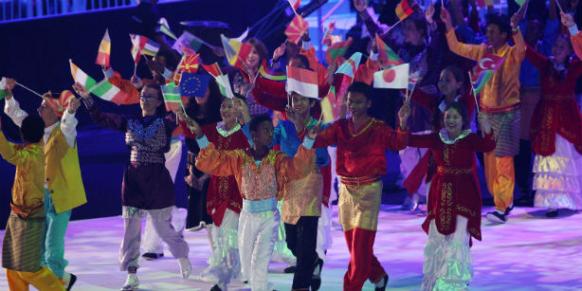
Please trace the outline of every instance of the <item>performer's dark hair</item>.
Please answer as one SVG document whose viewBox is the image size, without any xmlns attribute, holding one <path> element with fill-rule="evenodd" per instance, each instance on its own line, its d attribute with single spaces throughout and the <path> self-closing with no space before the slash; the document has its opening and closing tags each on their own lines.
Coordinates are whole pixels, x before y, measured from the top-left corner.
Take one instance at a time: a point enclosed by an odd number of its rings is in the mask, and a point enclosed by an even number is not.
<svg viewBox="0 0 582 291">
<path fill-rule="evenodd" d="M 272 122 L 270 115 L 262 114 L 256 116 L 251 119 L 249 126 L 251 132 L 256 132 L 261 124 L 264 122 Z"/>
<path fill-rule="evenodd" d="M 22 122 L 20 130 L 22 138 L 25 142 L 32 143 L 38 143 L 42 138 L 44 134 L 45 123 L 40 116 L 31 114 L 26 117 Z"/>
<path fill-rule="evenodd" d="M 464 105 L 460 102 L 453 102 L 446 106 L 445 112 L 451 109 L 453 109 L 458 112 L 462 119 L 463 120 L 462 129 L 468 129 L 470 125 L 470 120 L 468 119 L 468 115 L 467 110 Z M 445 114 L 443 114 L 443 119 L 445 118 Z"/>
<path fill-rule="evenodd" d="M 355 82 L 349 86 L 347 91 L 350 92 L 355 92 L 363 94 L 368 100 L 371 100 L 372 94 L 372 87 L 369 85 L 363 82 Z"/>
</svg>

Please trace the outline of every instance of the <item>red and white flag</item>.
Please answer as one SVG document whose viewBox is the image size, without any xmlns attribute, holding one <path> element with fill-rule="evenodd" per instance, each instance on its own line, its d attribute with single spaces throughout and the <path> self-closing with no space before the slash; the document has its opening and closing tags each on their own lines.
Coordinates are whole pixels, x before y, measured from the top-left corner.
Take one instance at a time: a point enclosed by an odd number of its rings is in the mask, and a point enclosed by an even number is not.
<svg viewBox="0 0 582 291">
<path fill-rule="evenodd" d="M 317 73 L 312 71 L 300 68 L 293 67 L 287 66 L 287 75 L 286 90 L 288 94 L 295 92 L 305 97 L 319 99 L 318 89 L 318 82 Z"/>
<path fill-rule="evenodd" d="M 406 63 L 401 65 L 396 66 L 374 73 L 374 78 L 373 87 L 376 88 L 404 89 L 408 88 L 409 78 L 409 65 L 410 64 Z"/>
<path fill-rule="evenodd" d="M 99 65 L 109 68 L 110 66 L 111 43 L 110 37 L 107 29 L 103 37 L 99 46 L 98 53 L 96 60 L 96 64 Z"/>
</svg>

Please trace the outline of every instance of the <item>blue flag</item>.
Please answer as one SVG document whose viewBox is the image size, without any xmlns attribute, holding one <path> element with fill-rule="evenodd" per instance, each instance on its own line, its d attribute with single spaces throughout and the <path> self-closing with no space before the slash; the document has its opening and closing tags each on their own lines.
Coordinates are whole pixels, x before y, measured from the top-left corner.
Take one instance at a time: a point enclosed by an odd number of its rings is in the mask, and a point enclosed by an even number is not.
<svg viewBox="0 0 582 291">
<path fill-rule="evenodd" d="M 183 72 L 180 81 L 180 95 L 188 97 L 200 97 L 204 96 L 208 87 L 211 76 L 206 73 L 191 73 Z"/>
</svg>

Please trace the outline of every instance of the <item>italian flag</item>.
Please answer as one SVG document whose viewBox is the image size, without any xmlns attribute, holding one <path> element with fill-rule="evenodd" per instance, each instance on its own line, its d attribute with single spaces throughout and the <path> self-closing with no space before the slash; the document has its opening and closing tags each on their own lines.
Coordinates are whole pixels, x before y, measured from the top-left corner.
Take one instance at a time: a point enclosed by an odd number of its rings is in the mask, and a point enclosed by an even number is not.
<svg viewBox="0 0 582 291">
<path fill-rule="evenodd" d="M 70 64 L 70 68 L 72 76 L 75 82 L 83 86 L 84 88 L 89 89 L 93 88 L 95 86 L 96 82 L 93 78 L 89 76 L 70 60 L 69 59 Z"/>
<path fill-rule="evenodd" d="M 98 53 L 96 60 L 96 64 L 99 65 L 109 68 L 110 66 L 110 62 L 111 42 L 110 37 L 108 31 L 107 29 L 103 37 L 99 46 Z"/>
<path fill-rule="evenodd" d="M 409 79 L 409 65 L 410 64 L 406 63 L 401 65 L 396 66 L 374 73 L 374 78 L 373 87 L 376 88 L 403 89 L 405 89 L 408 87 Z"/>
<path fill-rule="evenodd" d="M 318 85 L 317 78 L 317 73 L 312 71 L 300 68 L 292 67 L 287 66 L 287 76 L 286 89 L 287 93 L 295 92 L 305 97 L 319 99 Z"/>
<path fill-rule="evenodd" d="M 127 96 L 117 87 L 105 79 L 94 86 L 90 91 L 92 93 L 102 99 L 106 101 L 112 102 L 118 105 L 126 105 L 128 104 L 127 100 Z"/>
<path fill-rule="evenodd" d="M 173 82 L 169 82 L 168 84 L 160 86 L 162 87 L 162 92 L 166 109 L 168 111 L 175 111 L 183 107 L 182 102 L 182 100 L 180 94 L 180 88 Z"/>
</svg>

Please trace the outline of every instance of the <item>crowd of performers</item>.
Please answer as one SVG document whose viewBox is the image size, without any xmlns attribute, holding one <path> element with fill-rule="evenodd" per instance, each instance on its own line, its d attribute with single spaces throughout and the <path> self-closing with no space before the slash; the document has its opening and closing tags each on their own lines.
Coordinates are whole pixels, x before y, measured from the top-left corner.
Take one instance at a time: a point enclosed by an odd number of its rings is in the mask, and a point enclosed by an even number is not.
<svg viewBox="0 0 582 291">
<path fill-rule="evenodd" d="M 405 187 L 415 205 L 424 196 L 428 208 L 422 228 L 428 235 L 424 261 L 422 290 L 466 290 L 472 278 L 470 247 L 473 238 L 481 241 L 481 195 L 477 173 L 480 168 L 476 152 L 483 152 L 486 184 L 494 198 L 495 210 L 485 216 L 493 223 L 506 223 L 513 206 L 515 174 L 513 157 L 519 153 L 520 129 L 530 133 L 533 155 L 535 206 L 548 208 L 547 216 L 555 217 L 559 208 L 582 209 L 582 121 L 575 93 L 576 81 L 582 74 L 582 37 L 567 7 L 558 9 L 555 0 L 550 0 L 547 19 L 528 17 L 522 8 L 508 19 L 492 13 L 481 27 L 473 1 L 470 23 L 466 23 L 462 1 L 450 1 L 448 10 L 438 4 L 423 9 L 416 4 L 412 15 L 393 28 L 374 21 L 365 0 L 353 0 L 363 30 L 377 36 L 395 50 L 399 58 L 410 65 L 410 73 L 417 81 L 410 95 L 397 91 L 401 106 L 385 101 L 373 87 L 375 73 L 387 65 L 378 56 L 376 37 L 368 37 L 369 45 L 363 47 L 367 60 L 358 67 L 344 97 L 345 107 L 337 121 L 322 123 L 320 102 L 336 79 L 333 72 L 344 59 L 318 60 L 306 34 L 298 45 L 287 41 L 275 50 L 272 59 L 259 39 L 246 40 L 252 48 L 238 66 L 227 70 L 234 96 L 223 96 L 217 82 L 211 80 L 203 96 L 196 96 L 172 112 L 165 111 L 161 86 L 174 80 L 167 72 L 177 68 L 177 53 L 164 48 L 150 61 L 151 78 L 125 80 L 110 67 L 103 67 L 105 77 L 131 98 L 139 99 L 141 114 L 130 116 L 102 112 L 88 89 L 78 82 L 73 87 L 79 98 L 53 98 L 49 93 L 44 96 L 37 115 L 24 112 L 11 92 L 17 81 L 5 78 L 5 114 L 20 128 L 23 144 L 12 144 L 0 132 L 0 155 L 17 167 L 2 254 L 10 290 L 28 290 L 29 284 L 40 290 L 70 290 L 78 277 L 65 271 L 64 239 L 72 209 L 87 203 L 79 164 L 75 113 L 83 105 L 95 123 L 125 133 L 125 142 L 130 151 L 121 190 L 124 230 L 119 255 L 120 270 L 129 273 L 122 290 L 138 289 L 139 257 L 153 260 L 163 256 L 163 242 L 178 261 L 182 278 L 188 278 L 193 271 L 188 257 L 189 247 L 181 231 L 207 229 L 212 253 L 208 267 L 196 278 L 214 284 L 211 290 L 225 290 L 237 279 L 257 291 L 274 289 L 268 281 L 268 264 L 275 256 L 293 266 L 292 290 L 319 290 L 327 250 L 331 247 L 330 200 L 338 200 L 339 221 L 351 256 L 343 281 L 344 290 L 360 290 L 367 279 L 379 290 L 385 290 L 390 278 L 373 252 L 387 161 L 386 150 L 400 151 Z M 467 70 L 488 53 L 505 59 L 476 97 Z M 184 139 L 188 150 L 188 212 L 176 208 L 175 182 Z M 315 73 L 317 90 L 291 84 L 291 74 Z M 258 73 L 262 65 L 283 68 L 288 80 L 278 81 Z M 395 114 L 395 127 L 372 116 L 373 106 Z M 141 241 L 141 222 L 147 216 L 145 240 Z M 337 195 L 332 182 L 338 177 Z"/>
</svg>

